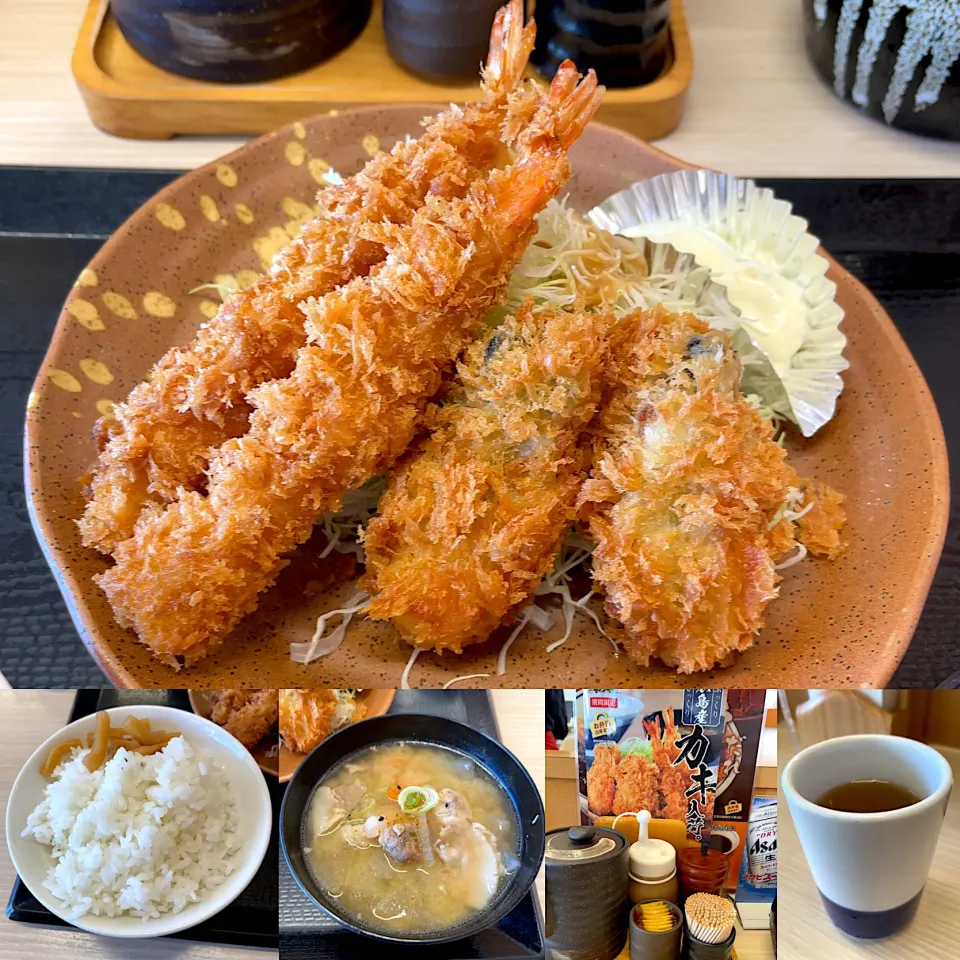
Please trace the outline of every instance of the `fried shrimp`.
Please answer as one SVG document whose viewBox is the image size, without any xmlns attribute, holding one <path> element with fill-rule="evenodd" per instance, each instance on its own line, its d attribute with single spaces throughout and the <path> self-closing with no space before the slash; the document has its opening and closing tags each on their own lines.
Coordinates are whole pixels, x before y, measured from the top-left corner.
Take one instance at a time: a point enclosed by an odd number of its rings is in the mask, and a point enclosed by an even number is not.
<svg viewBox="0 0 960 960">
<path fill-rule="evenodd" d="M 367 273 L 388 255 L 381 224 L 408 225 L 426 197 L 464 198 L 469 186 L 503 162 L 505 149 L 501 129 L 510 116 L 512 95 L 536 102 L 539 88 L 518 89 L 534 39 L 533 23 L 524 28 L 522 0 L 513 0 L 499 12 L 493 26 L 489 58 L 483 73 L 483 99 L 462 108 L 456 106 L 426 121 L 421 138 L 398 143 L 390 153 L 379 153 L 355 176 L 318 194 L 319 213 L 275 259 L 270 271 L 251 287 L 232 295 L 189 345 L 169 351 L 124 402 L 98 424 L 99 456 L 92 470 L 89 502 L 79 526 L 84 544 L 108 554 L 131 533 L 144 506 L 176 500 L 181 489 L 203 489 L 208 463 L 222 442 L 246 433 L 250 411 L 245 395 L 264 382 L 289 376 L 307 339 L 301 301 L 327 293 Z"/>
<path fill-rule="evenodd" d="M 766 606 L 777 594 L 776 560 L 796 547 L 799 478 L 785 460 L 786 453 L 772 438 L 772 427 L 739 392 L 740 365 L 727 334 L 709 330 L 705 322 L 691 315 L 674 315 L 658 310 L 638 313 L 621 322 L 614 333 L 606 373 L 611 388 L 594 430 L 592 471 L 580 494 L 581 517 L 594 541 L 593 577 L 604 593 L 607 611 L 626 629 L 628 655 L 645 666 L 654 656 L 684 674 L 730 663 L 734 654 L 749 647 L 761 626 Z"/>
<path fill-rule="evenodd" d="M 428 401 L 461 350 L 480 332 L 485 315 L 500 298 L 510 273 L 535 229 L 535 216 L 569 176 L 567 152 L 595 111 L 602 93 L 592 72 L 580 84 L 576 69 L 569 62 L 558 70 L 547 97 L 513 99 L 506 127 L 518 144 L 515 162 L 474 181 L 462 199 L 429 194 L 409 224 L 361 224 L 360 233 L 387 248 L 388 256 L 367 275 L 303 304 L 308 338 L 289 377 L 267 381 L 247 395 L 254 409 L 246 435 L 223 442 L 210 464 L 206 494 L 185 489 L 169 506 L 144 509 L 132 537 L 115 548 L 116 565 L 96 578 L 111 603 L 120 625 L 131 627 L 158 656 L 171 663 L 198 659 L 222 642 L 241 617 L 253 610 L 284 564 L 283 556 L 308 537 L 319 515 L 338 508 L 345 492 L 390 469 L 410 442 Z"/>
<path fill-rule="evenodd" d="M 374 595 L 367 612 L 372 619 L 391 619 L 404 637 L 418 647 L 460 652 L 465 645 L 480 642 L 528 601 L 544 574 L 552 569 L 557 549 L 574 520 L 584 464 L 576 443 L 599 401 L 598 372 L 612 316 L 550 309 L 535 312 L 529 302 L 487 336 L 470 347 L 458 369 L 460 385 L 446 402 L 427 411 L 432 434 L 410 453 L 391 476 L 377 516 L 369 522 L 364 537 L 368 573 L 360 585 Z"/>
<path fill-rule="evenodd" d="M 685 820 L 687 811 L 687 800 L 684 793 L 690 787 L 690 780 L 674 763 L 681 752 L 677 744 L 679 733 L 676 727 L 672 709 L 666 709 L 663 733 L 656 722 L 643 721 L 644 728 L 650 740 L 653 762 L 658 771 L 657 787 L 660 816 L 665 819 Z"/>
</svg>

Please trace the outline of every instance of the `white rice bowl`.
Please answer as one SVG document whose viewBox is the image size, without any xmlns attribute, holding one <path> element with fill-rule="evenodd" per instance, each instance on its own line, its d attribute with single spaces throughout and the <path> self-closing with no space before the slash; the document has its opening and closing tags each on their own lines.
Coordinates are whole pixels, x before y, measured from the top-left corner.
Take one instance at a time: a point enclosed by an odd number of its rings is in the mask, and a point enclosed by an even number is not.
<svg viewBox="0 0 960 960">
<path fill-rule="evenodd" d="M 120 750 L 108 764 L 91 774 L 82 763 L 83 750 L 65 758 L 53 780 L 40 776 L 40 767 L 53 745 L 68 739 L 82 738 L 96 727 L 94 715 L 63 728 L 34 753 L 14 783 L 6 811 L 6 835 L 13 865 L 33 895 L 54 914 L 84 930 L 119 937 L 155 937 L 190 928 L 222 910 L 244 890 L 260 866 L 269 844 L 273 813 L 266 782 L 248 751 L 223 729 L 187 711 L 155 706 L 132 706 L 108 710 L 114 727 L 131 715 L 150 720 L 152 727 L 182 733 L 157 754 L 145 757 Z"/>
</svg>

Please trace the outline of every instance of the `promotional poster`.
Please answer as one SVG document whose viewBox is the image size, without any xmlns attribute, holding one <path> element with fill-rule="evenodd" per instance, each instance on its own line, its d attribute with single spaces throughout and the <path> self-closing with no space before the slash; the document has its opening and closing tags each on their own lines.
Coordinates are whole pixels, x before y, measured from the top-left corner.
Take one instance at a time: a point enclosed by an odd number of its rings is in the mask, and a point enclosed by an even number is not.
<svg viewBox="0 0 960 960">
<path fill-rule="evenodd" d="M 578 756 L 582 823 L 593 823 L 599 819 L 648 809 L 655 819 L 683 822 L 688 840 L 695 842 L 714 837 L 713 844 L 731 855 L 731 886 L 736 884 L 750 814 L 757 754 L 763 721 L 765 691 L 741 689 L 637 690 L 577 690 Z"/>
</svg>

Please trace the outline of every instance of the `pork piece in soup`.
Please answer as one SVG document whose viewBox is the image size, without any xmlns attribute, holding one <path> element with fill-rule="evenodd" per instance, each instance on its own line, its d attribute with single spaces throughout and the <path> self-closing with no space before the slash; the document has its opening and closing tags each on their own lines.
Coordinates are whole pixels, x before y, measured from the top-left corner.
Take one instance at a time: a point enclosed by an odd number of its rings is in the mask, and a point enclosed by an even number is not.
<svg viewBox="0 0 960 960">
<path fill-rule="evenodd" d="M 429 933 L 460 924 L 485 907 L 518 866 L 518 833 L 515 811 L 503 789 L 483 767 L 459 752 L 434 745 L 392 741 L 357 752 L 336 767 L 315 790 L 305 813 L 303 844 L 310 869 L 318 885 L 361 925 L 396 933 Z"/>
</svg>

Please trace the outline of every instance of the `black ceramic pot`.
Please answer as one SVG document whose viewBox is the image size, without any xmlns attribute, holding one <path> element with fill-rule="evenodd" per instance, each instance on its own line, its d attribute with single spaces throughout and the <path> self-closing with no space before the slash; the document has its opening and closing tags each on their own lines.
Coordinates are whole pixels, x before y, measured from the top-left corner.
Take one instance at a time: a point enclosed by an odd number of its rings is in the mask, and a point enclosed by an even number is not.
<svg viewBox="0 0 960 960">
<path fill-rule="evenodd" d="M 340 51 L 360 33 L 370 16 L 372 0 L 111 0 L 110 8 L 127 42 L 144 58 L 169 72 L 207 81 L 235 83 L 263 82 L 308 68 Z"/>
<path fill-rule="evenodd" d="M 560 63 L 567 59 L 571 59 L 582 73 L 593 67 L 600 82 L 611 88 L 635 87 L 651 82 L 663 72 L 671 55 L 669 30 L 670 0 L 537 0 L 534 14 L 537 27 L 536 45 L 530 60 L 544 77 L 551 79 Z"/>
<path fill-rule="evenodd" d="M 627 939 L 629 915 L 628 890 L 629 848 L 626 838 L 617 831 L 596 827 L 571 827 L 551 831 L 547 834 L 545 857 L 546 885 L 546 910 L 545 931 L 549 957 L 574 958 L 578 960 L 612 960 L 621 952 Z"/>
<path fill-rule="evenodd" d="M 673 922 L 672 926 L 669 930 L 655 933 L 644 930 L 640 922 L 640 904 L 635 905 L 630 911 L 629 918 L 630 960 L 676 960 L 680 956 L 684 927 L 684 920 L 682 912 L 678 906 L 668 902 L 667 907 Z"/>
<path fill-rule="evenodd" d="M 818 72 L 839 97 L 886 124 L 931 137 L 960 141 L 960 57 L 950 45 L 960 26 L 960 11 L 955 0 L 915 0 L 911 3 L 891 3 L 886 0 L 803 0 L 806 46 Z"/>
<path fill-rule="evenodd" d="M 287 785 L 280 813 L 280 842 L 285 861 L 302 892 L 318 907 L 353 932 L 394 943 L 439 944 L 470 937 L 496 923 L 519 904 L 535 881 L 544 853 L 544 809 L 539 792 L 527 771 L 504 746 L 466 725 L 442 717 L 407 714 L 387 714 L 348 726 L 326 739 L 305 758 Z M 496 895 L 484 909 L 450 930 L 427 933 L 404 932 L 395 936 L 360 926 L 353 916 L 344 913 L 336 898 L 330 897 L 314 880 L 305 862 L 303 827 L 304 815 L 313 792 L 328 772 L 345 758 L 368 746 L 397 740 L 440 745 L 470 756 L 486 770 L 505 790 L 517 816 L 519 869 L 504 882 Z"/>
<path fill-rule="evenodd" d="M 476 79 L 488 52 L 490 33 L 496 12 L 505 0 L 384 0 L 383 11 L 385 36 L 390 55 L 404 67 L 430 80 L 440 81 Z"/>
</svg>

